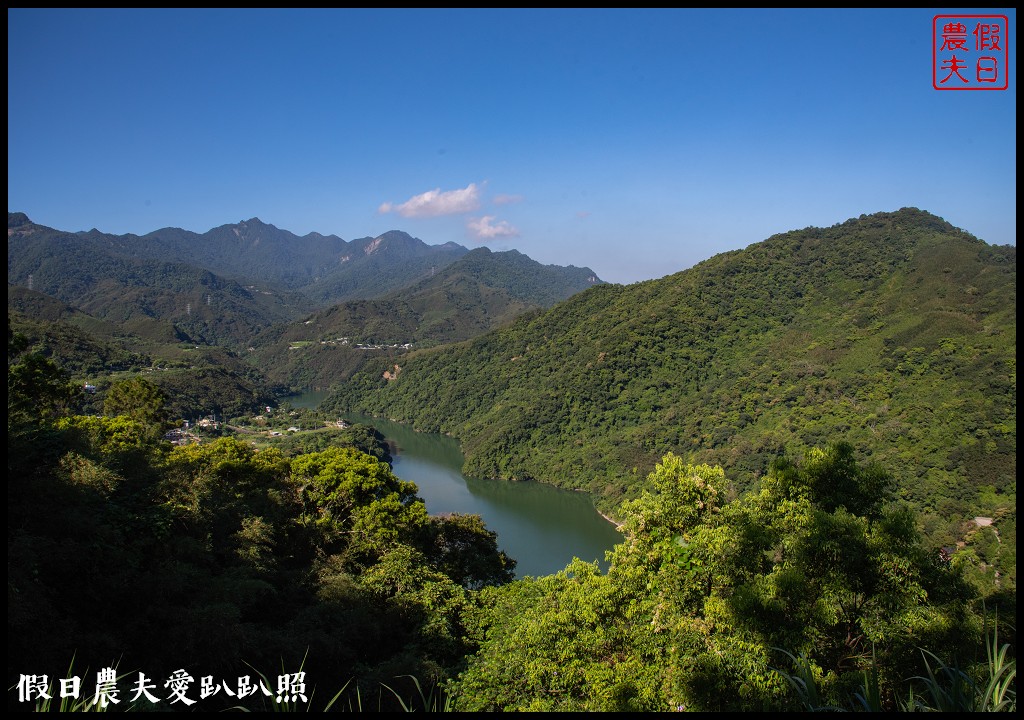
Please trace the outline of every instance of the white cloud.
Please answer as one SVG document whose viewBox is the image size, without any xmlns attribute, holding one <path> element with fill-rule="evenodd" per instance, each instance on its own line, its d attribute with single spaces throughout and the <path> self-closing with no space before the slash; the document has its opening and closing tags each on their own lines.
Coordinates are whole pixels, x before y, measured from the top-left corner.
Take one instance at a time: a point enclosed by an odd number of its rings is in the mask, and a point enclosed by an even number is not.
<svg viewBox="0 0 1024 720">
<path fill-rule="evenodd" d="M 467 227 L 477 238 L 482 240 L 500 237 L 517 237 L 520 232 L 506 221 L 500 221 L 495 224 L 495 216 L 486 215 L 480 218 L 470 219 L 467 223 Z"/>
<path fill-rule="evenodd" d="M 525 198 L 521 195 L 515 194 L 498 194 L 493 197 L 493 203 L 497 205 L 513 204 L 520 202 Z"/>
<path fill-rule="evenodd" d="M 471 212 L 479 208 L 479 189 L 475 183 L 470 183 L 466 188 L 441 192 L 439 188 L 416 195 L 405 202 L 398 205 L 388 202 L 381 204 L 378 209 L 378 213 L 383 214 L 391 212 L 395 212 L 404 217 L 430 217 Z"/>
</svg>

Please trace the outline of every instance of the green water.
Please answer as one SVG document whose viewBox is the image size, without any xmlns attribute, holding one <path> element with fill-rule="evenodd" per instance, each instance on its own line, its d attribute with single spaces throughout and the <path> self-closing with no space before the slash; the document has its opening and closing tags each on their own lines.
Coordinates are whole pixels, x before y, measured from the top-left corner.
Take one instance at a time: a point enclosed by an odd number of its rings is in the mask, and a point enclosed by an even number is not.
<svg viewBox="0 0 1024 720">
<path fill-rule="evenodd" d="M 575 557 L 589 562 L 596 561 L 606 571 L 605 553 L 621 540 L 621 534 L 595 510 L 588 495 L 534 482 L 512 482 L 469 478 L 462 475 L 463 456 L 456 441 L 444 435 L 415 432 L 407 426 L 378 418 L 348 415 L 347 421 L 375 426 L 392 445 L 393 469 L 398 477 L 416 484 L 429 512 L 435 514 L 451 512 L 480 515 L 487 527 L 497 533 L 499 547 L 517 560 L 517 577 L 550 575 L 561 570 Z M 326 393 L 310 393 L 287 399 L 295 407 L 315 407 Z"/>
</svg>

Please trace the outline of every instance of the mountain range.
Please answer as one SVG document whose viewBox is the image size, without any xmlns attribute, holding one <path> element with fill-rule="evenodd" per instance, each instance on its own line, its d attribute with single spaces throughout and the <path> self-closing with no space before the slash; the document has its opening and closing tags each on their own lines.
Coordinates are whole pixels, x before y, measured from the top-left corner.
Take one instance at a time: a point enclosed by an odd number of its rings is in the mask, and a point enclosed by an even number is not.
<svg viewBox="0 0 1024 720">
<path fill-rule="evenodd" d="M 258 333 L 276 324 L 286 323 L 341 302 L 365 300 L 386 295 L 399 302 L 403 288 L 450 276 L 438 273 L 472 251 L 453 242 L 432 246 L 399 230 L 351 241 L 313 233 L 301 237 L 254 218 L 199 234 L 171 227 L 141 235 L 113 235 L 94 230 L 72 233 L 38 225 L 22 213 L 8 213 L 8 283 L 42 292 L 100 319 L 109 319 L 133 333 L 159 337 L 178 336 L 185 342 L 245 348 Z M 521 255 L 519 267 L 511 257 L 479 247 L 459 272 L 489 300 L 484 326 L 532 307 L 545 307 L 599 281 L 589 268 L 542 266 Z M 410 312 L 448 317 L 458 314 L 443 292 L 425 300 L 419 287 L 420 298 L 411 301 Z M 461 331 L 441 329 L 442 339 L 450 339 Z"/>
<path fill-rule="evenodd" d="M 259 283 L 307 295 L 317 305 L 376 296 L 409 284 L 464 255 L 469 249 L 452 242 L 432 246 L 403 232 L 390 231 L 378 236 L 346 241 L 334 235 L 308 234 L 301 237 L 255 218 L 220 226 L 201 234 L 177 228 L 165 228 L 142 235 L 113 235 L 95 230 L 71 233 L 34 224 L 22 213 L 9 213 L 9 283 L 22 284 L 30 273 L 35 274 L 36 288 L 54 295 L 63 282 L 49 276 L 42 258 L 60 252 L 76 251 L 76 258 L 88 261 L 90 256 L 110 257 L 134 263 L 184 263 L 221 277 Z"/>
</svg>

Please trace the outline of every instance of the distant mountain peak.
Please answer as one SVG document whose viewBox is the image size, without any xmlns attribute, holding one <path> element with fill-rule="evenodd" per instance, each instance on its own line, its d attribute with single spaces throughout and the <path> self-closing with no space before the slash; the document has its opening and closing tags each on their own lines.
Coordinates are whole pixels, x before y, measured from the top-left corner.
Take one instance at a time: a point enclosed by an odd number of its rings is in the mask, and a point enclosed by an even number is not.
<svg viewBox="0 0 1024 720">
<path fill-rule="evenodd" d="M 453 240 L 433 245 L 400 229 L 390 229 L 374 237 L 364 237 L 348 241 L 337 236 L 311 232 L 301 237 L 255 217 L 224 224 L 200 234 L 171 226 L 142 235 L 104 235 L 98 230 L 75 233 L 78 250 L 89 253 L 79 264 L 91 266 L 94 261 L 107 256 L 144 262 L 181 262 L 226 277 L 273 284 L 305 295 L 314 303 L 366 299 L 393 292 L 435 275 L 471 250 Z M 538 266 L 521 262 L 527 258 L 517 251 L 505 251 L 494 258 L 495 266 L 508 266 L 503 284 L 533 286 Z M 36 225 L 23 213 L 9 213 L 9 242 L 42 233 L 46 242 L 56 241 L 71 234 Z M 551 288 L 546 286 L 535 300 L 542 305 L 562 298 L 550 296 Z M 487 257 L 493 251 L 480 247 L 474 257 Z M 564 292 L 564 283 L 546 283 Z M 60 273 L 72 272 L 70 268 L 61 265 Z M 21 270 L 22 279 L 34 270 Z M 96 246 L 84 245 L 85 241 L 102 243 Z M 35 279 L 38 283 L 42 277 L 36 270 Z M 83 275 L 82 284 L 92 281 Z M 9 268 L 9 276 L 18 275 Z"/>
<path fill-rule="evenodd" d="M 8 212 L 8 228 L 15 228 L 30 224 L 33 224 L 26 214 L 21 212 L 13 212 L 15 213 Z"/>
<path fill-rule="evenodd" d="M 235 226 L 247 232 L 259 232 L 264 231 L 281 232 L 275 225 L 262 221 L 259 217 L 254 217 L 240 222 Z M 291 234 L 293 234 L 287 231 L 282 231 Z"/>
<path fill-rule="evenodd" d="M 419 242 L 423 242 L 418 239 L 413 237 L 404 231 L 394 229 L 385 232 L 375 238 L 377 240 L 390 240 L 392 239 L 397 240 L 410 241 L 414 240 Z"/>
</svg>

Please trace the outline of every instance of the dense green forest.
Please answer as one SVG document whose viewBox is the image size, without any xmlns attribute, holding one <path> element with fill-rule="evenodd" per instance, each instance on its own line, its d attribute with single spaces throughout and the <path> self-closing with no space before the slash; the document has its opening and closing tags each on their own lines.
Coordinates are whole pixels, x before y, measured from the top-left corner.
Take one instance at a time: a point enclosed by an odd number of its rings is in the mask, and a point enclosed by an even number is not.
<svg viewBox="0 0 1024 720">
<path fill-rule="evenodd" d="M 1016 433 L 1015 342 L 1015 247 L 992 247 L 927 212 L 908 209 L 858 218 L 829 228 L 809 228 L 779 235 L 664 278 L 626 286 L 602 285 L 578 294 L 547 311 L 527 314 L 510 327 L 458 344 L 384 360 L 338 385 L 327 407 L 380 415 L 458 437 L 466 455 L 465 473 L 473 476 L 536 480 L 589 491 L 606 513 L 641 492 L 644 477 L 669 451 L 697 463 L 721 464 L 742 489 L 753 488 L 774 457 L 842 439 L 890 470 L 897 482 L 897 493 L 928 518 L 938 542 L 954 542 L 961 522 L 980 515 L 1014 518 Z"/>
<path fill-rule="evenodd" d="M 628 286 L 599 284 L 552 306 L 491 324 L 443 313 L 479 299 L 492 319 L 515 308 L 514 292 L 557 292 L 557 284 L 519 256 L 466 252 L 466 272 L 439 273 L 413 292 L 293 318 L 264 337 L 306 349 L 364 312 L 400 330 L 464 323 L 469 340 L 409 352 L 352 350 L 326 372 L 338 382 L 324 418 L 352 411 L 383 415 L 460 438 L 469 475 L 508 479 L 530 478 L 591 492 L 599 509 L 621 522 L 622 540 L 608 556 L 608 570 L 576 560 L 552 576 L 515 579 L 515 564 L 477 515 L 429 515 L 414 483 L 395 477 L 385 439 L 367 426 L 323 427 L 320 416 L 279 411 L 280 420 L 310 431 L 257 443 L 223 430 L 173 445 L 164 434 L 187 419 L 268 413 L 282 382 L 322 376 L 323 367 L 269 372 L 273 358 L 144 312 L 143 292 L 124 318 L 94 315 L 38 291 L 8 286 L 8 708 L 17 711 L 57 708 L 61 678 L 82 676 L 81 710 L 91 707 L 97 670 L 116 667 L 122 701 L 107 710 L 175 710 L 164 681 L 179 670 L 190 675 L 195 709 L 274 710 L 277 676 L 303 671 L 309 710 L 602 711 L 1015 710 L 1015 248 L 990 246 L 928 213 L 906 209 L 776 236 L 665 278 Z M 219 230 L 225 263 L 233 238 L 253 249 L 274 234 L 255 222 L 249 236 L 233 225 Z M 229 694 L 243 676 L 265 680 L 269 690 L 244 698 Z M 156 706 L 131 697 L 141 672 L 155 685 Z M 48 233 L 9 213 L 14 231 Z M 200 697 L 200 678 L 213 678 L 219 694 Z M 94 231 L 80 236 L 132 245 Z M 189 239 L 167 232 L 167 247 Z"/>
<path fill-rule="evenodd" d="M 393 711 L 400 709 L 601 711 L 860 709 L 1015 709 L 1015 587 L 975 572 L 970 554 L 940 555 L 923 544 L 913 511 L 894 497 L 886 469 L 859 460 L 844 442 L 773 462 L 757 491 L 739 492 L 721 467 L 689 464 L 670 454 L 651 472 L 639 497 L 622 505 L 623 540 L 611 554 L 610 570 L 575 561 L 556 575 L 512 581 L 514 567 L 477 516 L 428 516 L 413 483 L 397 479 L 385 462 L 353 446 L 293 454 L 228 438 L 175 447 L 160 439 L 169 417 L 160 389 L 142 377 L 114 384 L 106 394 L 102 415 L 77 415 L 81 394 L 59 367 L 8 331 L 8 709 L 47 708 L 42 692 L 56 697 L 59 678 L 85 675 L 81 707 L 90 708 L 90 673 L 112 666 L 122 681 L 117 710 L 175 709 L 163 679 L 182 673 L 230 690 L 236 679 L 301 675 L 308 709 Z M 202 709 L 274 709 L 273 689 L 249 698 L 202 695 Z M 154 681 L 155 705 L 128 696 L 130 683 Z M 199 702 L 198 686 L 185 696 Z"/>
<path fill-rule="evenodd" d="M 24 339 L 9 333 L 8 498 L 8 668 L 14 677 L 40 667 L 61 674 L 72 660 L 80 671 L 110 665 L 164 677 L 183 665 L 193 672 L 227 677 L 247 674 L 247 663 L 270 674 L 284 663 L 297 672 L 305 656 L 324 688 L 357 677 L 364 692 L 405 672 L 435 683 L 468 652 L 460 617 L 469 590 L 511 580 L 515 563 L 497 550 L 494 536 L 473 516 L 429 517 L 412 484 L 395 478 L 387 464 L 365 450 L 388 456 L 371 431 L 361 437 L 376 447 L 353 448 L 338 437 L 324 450 L 294 455 L 231 438 L 175 447 L 161 438 L 170 417 L 160 389 L 144 378 L 116 382 L 105 396 L 104 415 L 75 414 L 82 395 L 52 361 L 27 350 Z"/>
<path fill-rule="evenodd" d="M 276 390 L 259 371 L 226 348 L 176 341 L 156 342 L 153 337 L 143 338 L 113 328 L 109 324 L 68 308 L 66 312 L 59 312 L 53 320 L 37 320 L 50 314 L 40 308 L 54 309 L 54 300 L 36 301 L 47 296 L 12 287 L 9 291 L 8 329 L 22 337 L 26 346 L 71 374 L 80 386 L 90 385 L 95 395 L 82 398 L 84 411 L 100 411 L 98 403 L 112 383 L 142 376 L 161 389 L 170 415 L 174 418 L 193 420 L 209 415 L 232 416 L 255 410 L 276 401 Z M 27 310 L 28 300 L 34 305 L 32 318 L 10 308 L 21 307 Z"/>
</svg>

